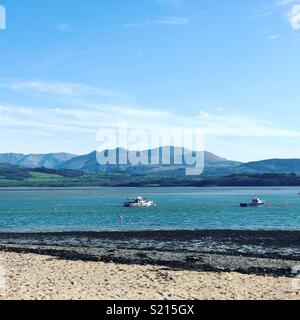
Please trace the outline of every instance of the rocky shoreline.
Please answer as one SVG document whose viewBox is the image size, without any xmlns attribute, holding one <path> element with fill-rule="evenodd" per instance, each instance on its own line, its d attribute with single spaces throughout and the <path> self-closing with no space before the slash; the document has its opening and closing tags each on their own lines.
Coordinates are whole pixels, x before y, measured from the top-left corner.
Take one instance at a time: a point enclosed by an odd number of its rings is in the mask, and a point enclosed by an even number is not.
<svg viewBox="0 0 300 320">
<path fill-rule="evenodd" d="M 79 232 L 57 233 L 0 233 L 0 252 L 30 253 L 51 256 L 65 260 L 74 260 L 110 262 L 128 265 L 155 265 L 173 269 L 190 270 L 208 272 L 236 272 L 247 274 L 282 276 L 292 276 L 292 268 L 300 263 L 300 231 L 243 231 L 221 230 L 205 230 L 201 231 L 156 231 L 134 232 Z"/>
</svg>

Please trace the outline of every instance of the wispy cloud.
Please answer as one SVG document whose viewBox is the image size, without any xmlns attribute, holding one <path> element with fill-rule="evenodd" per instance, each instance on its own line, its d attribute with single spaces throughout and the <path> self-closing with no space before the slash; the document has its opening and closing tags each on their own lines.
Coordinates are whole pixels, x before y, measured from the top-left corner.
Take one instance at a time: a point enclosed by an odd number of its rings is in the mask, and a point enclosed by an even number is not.
<svg viewBox="0 0 300 320">
<path fill-rule="evenodd" d="M 291 138 L 300 137 L 300 131 L 287 130 L 281 128 L 275 123 L 258 118 L 253 117 L 246 114 L 235 113 L 219 114 L 212 114 L 202 111 L 198 115 L 198 125 L 203 129 L 208 136 L 225 136 L 248 137 L 280 137 Z"/>
<path fill-rule="evenodd" d="M 75 31 L 73 25 L 69 23 L 63 23 L 65 24 L 61 24 L 57 26 L 57 30 L 61 32 L 70 33 Z"/>
<path fill-rule="evenodd" d="M 276 40 L 280 38 L 280 35 L 278 34 L 272 34 L 266 37 L 268 38 L 266 39 L 271 40 Z"/>
<path fill-rule="evenodd" d="M 155 122 L 160 126 L 167 121 L 169 114 L 158 110 L 148 109 L 142 107 L 110 105 L 96 105 L 81 104 L 83 105 L 71 108 L 67 107 L 63 108 L 53 108 L 37 107 L 14 105 L 0 105 L 0 120 L 2 124 L 2 129 L 9 127 L 18 128 L 22 130 L 25 128 L 34 128 L 48 134 L 59 133 L 95 133 L 100 129 L 104 127 L 116 127 L 121 121 L 128 121 L 131 127 L 140 128 L 150 127 Z"/>
<path fill-rule="evenodd" d="M 156 3 L 169 5 L 175 7 L 183 6 L 187 1 L 188 0 L 154 0 Z"/>
<path fill-rule="evenodd" d="M 170 112 L 161 110 L 161 108 L 151 107 L 129 102 L 125 99 L 119 103 L 115 103 L 111 98 L 109 103 L 100 103 L 98 97 L 93 94 L 100 89 L 87 85 L 69 84 L 57 82 L 41 82 L 29 81 L 27 82 L 12 82 L 6 85 L 7 90 L 38 92 L 42 97 L 36 105 L 30 105 L 8 104 L 0 101 L 0 120 L 1 124 L 0 135 L 4 136 L 9 131 L 17 132 L 16 135 L 23 136 L 24 132 L 39 136 L 40 145 L 46 138 L 54 145 L 58 144 L 57 137 L 64 141 L 74 141 L 75 136 L 91 145 L 91 140 L 96 143 L 96 135 L 99 129 L 117 127 L 120 123 L 126 121 L 129 128 L 166 130 L 174 128 L 199 128 L 204 130 L 206 136 L 217 139 L 229 137 L 248 138 L 267 137 L 265 138 L 277 137 L 289 139 L 300 138 L 300 131 L 284 128 L 276 123 L 247 114 L 230 112 L 216 108 L 209 110 L 199 110 L 198 114 L 193 114 L 185 116 Z M 78 94 L 84 95 L 84 99 L 77 98 Z M 59 141 L 63 146 L 68 143 Z M 61 96 L 66 97 L 63 103 Z M 109 91 L 108 96 L 113 97 Z"/>
<path fill-rule="evenodd" d="M 182 26 L 186 25 L 190 22 L 190 18 L 185 16 L 164 16 L 160 17 L 142 22 L 137 22 L 124 24 L 123 26 L 129 28 L 139 28 L 144 27 L 148 25 L 158 25 L 174 27 L 178 26 Z"/>
<path fill-rule="evenodd" d="M 132 98 L 128 95 L 124 94 L 117 91 L 104 88 L 102 88 L 81 84 L 72 83 L 56 82 L 34 81 L 22 81 L 6 82 L 0 81 L 0 87 L 16 91 L 28 93 L 32 93 L 37 92 L 37 93 L 54 95 L 79 97 L 80 96 L 100 96 L 109 98 L 116 97 L 127 99 Z"/>
<path fill-rule="evenodd" d="M 125 28 L 141 28 L 147 24 L 143 23 L 134 22 L 132 23 L 127 23 L 122 26 Z"/>
<path fill-rule="evenodd" d="M 185 25 L 189 23 L 189 18 L 185 17 L 169 16 L 167 17 L 161 17 L 157 19 L 153 20 L 152 19 L 152 23 L 163 25 L 176 26 L 180 26 Z"/>
<path fill-rule="evenodd" d="M 267 121 L 244 114 L 232 113 L 223 114 L 216 113 L 212 114 L 205 111 L 199 111 L 198 115 L 194 116 L 180 116 L 176 114 L 142 106 L 136 105 L 92 104 L 82 103 L 73 108 L 68 106 L 58 108 L 21 106 L 19 105 L 0 105 L 0 120 L 2 124 L 2 129 L 9 127 L 18 128 L 21 130 L 28 128 L 34 129 L 35 132 L 43 132 L 47 134 L 72 133 L 95 133 L 100 129 L 104 127 L 117 127 L 120 122 L 126 121 L 130 128 L 143 129 L 164 129 L 177 127 L 178 128 L 202 128 L 207 136 L 255 137 L 272 137 L 291 138 L 300 137 L 300 131 L 288 130 L 280 127 L 275 123 Z"/>
<path fill-rule="evenodd" d="M 46 69 L 53 68 L 54 66 L 63 65 L 67 62 L 71 61 L 76 60 L 76 58 L 86 56 L 92 52 L 89 50 L 80 50 L 76 51 L 76 50 L 67 51 L 63 50 L 64 51 L 57 50 L 59 51 L 49 56 L 44 60 L 37 62 L 36 66 L 34 68 L 39 70 L 40 71 Z"/>
<path fill-rule="evenodd" d="M 298 2 L 299 4 L 299 1 L 297 0 L 278 0 L 276 3 L 277 6 L 284 6 L 297 3 Z"/>
</svg>

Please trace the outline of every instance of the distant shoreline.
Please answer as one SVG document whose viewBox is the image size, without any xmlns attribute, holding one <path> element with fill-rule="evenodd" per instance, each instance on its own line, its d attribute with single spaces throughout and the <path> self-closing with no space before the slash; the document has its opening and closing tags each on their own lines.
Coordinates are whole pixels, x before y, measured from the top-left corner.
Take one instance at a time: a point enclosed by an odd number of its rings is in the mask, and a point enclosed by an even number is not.
<svg viewBox="0 0 300 320">
<path fill-rule="evenodd" d="M 90 236 L 104 238 L 122 239 L 127 237 L 131 237 L 157 239 L 162 237 L 162 236 L 170 238 L 170 237 L 189 240 L 204 236 L 227 236 L 234 237 L 246 236 L 255 238 L 256 237 L 264 237 L 277 236 L 288 241 L 296 241 L 296 243 L 300 245 L 300 230 L 267 230 L 263 229 L 257 230 L 229 229 L 195 229 L 193 230 L 177 229 L 175 230 L 161 230 L 123 231 L 64 231 L 42 232 L 0 232 L 0 242 L 3 237 L 12 235 L 19 236 L 33 236 L 37 235 L 46 236 Z"/>
<path fill-rule="evenodd" d="M 33 187 L 29 186 L 27 187 L 23 186 L 7 187 L 0 187 L 0 191 L 15 191 L 37 190 L 35 191 L 44 190 L 86 190 L 109 189 L 123 189 L 127 188 L 132 189 L 165 189 L 169 188 L 170 189 L 182 188 L 189 189 L 187 188 L 194 189 L 238 189 L 236 188 L 243 189 L 266 189 L 287 188 L 291 188 L 299 190 L 300 186 L 292 186 L 294 185 L 289 186 L 283 185 L 284 186 L 277 185 L 279 186 L 259 186 L 261 185 L 256 186 L 250 185 L 252 186 L 193 186 L 179 185 L 177 186 L 81 186 L 83 187 L 77 186 L 65 186 Z"/>
</svg>

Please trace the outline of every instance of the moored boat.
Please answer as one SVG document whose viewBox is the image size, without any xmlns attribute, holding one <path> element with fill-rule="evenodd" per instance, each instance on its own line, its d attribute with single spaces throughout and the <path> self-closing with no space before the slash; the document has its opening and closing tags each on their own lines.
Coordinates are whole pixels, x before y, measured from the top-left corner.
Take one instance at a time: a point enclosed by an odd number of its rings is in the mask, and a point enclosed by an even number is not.
<svg viewBox="0 0 300 320">
<path fill-rule="evenodd" d="M 140 196 L 135 198 L 134 199 L 128 200 L 124 203 L 124 207 L 152 207 L 157 205 L 152 200 L 148 200 Z"/>
<path fill-rule="evenodd" d="M 254 197 L 250 203 L 241 203 L 240 206 L 243 207 L 256 207 L 263 206 L 265 203 L 265 201 L 258 198 L 259 197 Z"/>
</svg>

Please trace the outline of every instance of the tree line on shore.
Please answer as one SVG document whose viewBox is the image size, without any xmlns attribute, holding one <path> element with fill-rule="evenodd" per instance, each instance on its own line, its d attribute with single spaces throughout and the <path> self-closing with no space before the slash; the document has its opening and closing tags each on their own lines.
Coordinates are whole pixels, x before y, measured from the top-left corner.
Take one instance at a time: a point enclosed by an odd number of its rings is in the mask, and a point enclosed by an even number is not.
<svg viewBox="0 0 300 320">
<path fill-rule="evenodd" d="M 61 170 L 41 168 L 29 169 L 22 168 L 5 164 L 0 164 L 0 187 L 71 187 L 105 186 L 110 187 L 143 187 L 151 186 L 174 187 L 179 186 L 202 187 L 241 187 L 258 186 L 262 187 L 273 186 L 300 186 L 300 176 L 293 174 L 275 173 L 253 174 L 235 174 L 224 176 L 195 176 L 189 177 L 184 175 L 158 174 L 145 174 L 141 175 L 124 172 L 108 173 L 88 174 L 75 170 Z"/>
</svg>

